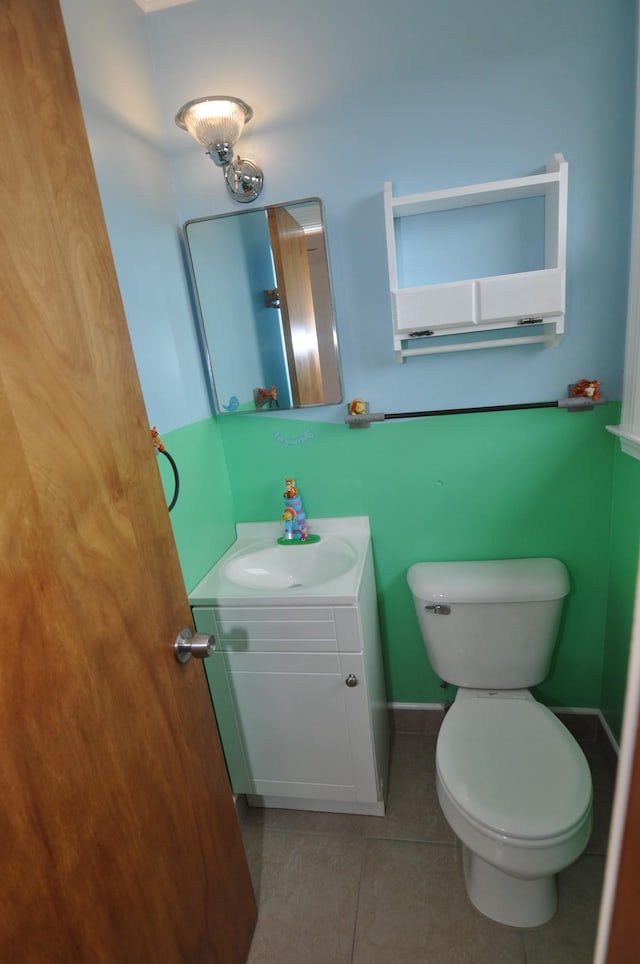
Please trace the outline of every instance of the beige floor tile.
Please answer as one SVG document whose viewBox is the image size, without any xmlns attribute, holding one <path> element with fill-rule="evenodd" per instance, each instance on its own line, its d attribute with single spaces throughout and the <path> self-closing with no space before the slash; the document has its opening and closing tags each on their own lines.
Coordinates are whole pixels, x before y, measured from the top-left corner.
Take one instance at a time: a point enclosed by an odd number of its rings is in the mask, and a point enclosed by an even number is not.
<svg viewBox="0 0 640 964">
<path fill-rule="evenodd" d="M 261 880 L 263 868 L 263 831 L 258 828 L 241 826 L 241 831 L 254 891 L 256 898 L 259 904 Z"/>
<path fill-rule="evenodd" d="M 435 789 L 435 735 L 405 733 L 394 736 L 387 817 L 379 818 L 288 810 L 240 810 L 242 830 L 259 906 L 259 920 L 248 964 L 468 964 L 591 964 L 613 787 L 612 770 L 594 741 L 584 745 L 594 779 L 594 830 L 585 856 L 559 876 L 560 909 L 552 921 L 540 929 L 519 931 L 492 923 L 474 909 L 466 896 L 459 848 L 440 810 Z"/>
<path fill-rule="evenodd" d="M 246 829 L 245 841 L 258 901 L 258 922 L 247 964 L 350 964 L 359 884 L 364 843 L 363 838 L 261 830 L 254 827 Z"/>
<path fill-rule="evenodd" d="M 558 883 L 559 899 L 558 911 L 553 919 L 543 927 L 525 932 L 524 937 L 527 964 L 591 964 L 596 933 L 605 858 L 600 856 L 585 856 L 559 875 Z"/>
<path fill-rule="evenodd" d="M 389 782 L 389 794 L 385 818 L 365 817 L 363 827 L 364 836 L 389 839 L 437 842 L 455 844 L 456 838 L 443 816 L 437 798 L 435 783 L 435 750 L 437 737 L 433 735 L 413 734 L 395 734 L 393 738 Z"/>
<path fill-rule="evenodd" d="M 524 964 L 525 959 L 521 933 L 494 923 L 480 915 L 469 902 L 464 885 L 460 850 L 450 846 L 368 839 L 366 844 L 357 920 L 353 964 L 444 964 Z"/>
<path fill-rule="evenodd" d="M 364 818 L 360 815 L 309 811 L 275 808 L 256 808 L 248 807 L 242 813 L 241 822 L 243 826 L 259 827 L 263 829 L 309 833 L 319 833 L 362 836 Z"/>
</svg>

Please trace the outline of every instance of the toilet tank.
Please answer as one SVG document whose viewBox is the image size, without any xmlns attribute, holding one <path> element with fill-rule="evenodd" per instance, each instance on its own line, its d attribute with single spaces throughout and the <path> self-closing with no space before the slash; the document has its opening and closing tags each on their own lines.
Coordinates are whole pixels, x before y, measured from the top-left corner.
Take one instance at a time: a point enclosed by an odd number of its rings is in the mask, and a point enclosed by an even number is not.
<svg viewBox="0 0 640 964">
<path fill-rule="evenodd" d="M 514 689 L 531 687 L 547 677 L 558 629 L 564 597 L 569 593 L 569 574 L 563 563 L 553 558 L 521 559 L 467 562 L 418 563 L 410 567 L 407 574 L 429 660 L 434 671 L 446 682 L 468 688 L 491 689 Z"/>
</svg>

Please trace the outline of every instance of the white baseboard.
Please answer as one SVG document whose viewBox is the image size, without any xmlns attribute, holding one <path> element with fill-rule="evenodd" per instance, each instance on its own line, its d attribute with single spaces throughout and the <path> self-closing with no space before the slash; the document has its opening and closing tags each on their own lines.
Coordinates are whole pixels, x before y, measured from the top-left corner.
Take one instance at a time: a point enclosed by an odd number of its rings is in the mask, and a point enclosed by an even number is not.
<svg viewBox="0 0 640 964">
<path fill-rule="evenodd" d="M 618 756 L 619 750 L 619 746 L 602 712 L 599 708 L 583 707 L 549 707 L 555 714 L 576 715 L 592 715 L 597 717 L 616 757 Z"/>
<path fill-rule="evenodd" d="M 562 706 L 560 707 L 548 707 L 555 713 L 569 715 L 592 715 L 597 717 L 602 728 L 607 737 L 617 758 L 619 751 L 619 746 L 602 712 L 599 708 L 591 707 L 570 707 Z M 405 710 L 418 711 L 443 712 L 445 705 L 445 700 L 441 703 L 414 703 L 392 702 L 388 703 L 389 710 Z"/>
<path fill-rule="evenodd" d="M 557 714 L 576 715 L 594 715 L 598 716 L 601 715 L 600 710 L 594 707 L 577 707 L 555 706 L 549 706 L 548 708 L 553 712 Z"/>
<path fill-rule="evenodd" d="M 445 701 L 438 703 L 409 703 L 391 702 L 387 704 L 390 710 L 405 710 L 428 711 L 437 711 L 442 712 L 445 705 Z"/>
<path fill-rule="evenodd" d="M 617 757 L 619 754 L 619 745 L 614 736 L 601 710 L 597 710 L 597 714 L 604 731 Z"/>
</svg>

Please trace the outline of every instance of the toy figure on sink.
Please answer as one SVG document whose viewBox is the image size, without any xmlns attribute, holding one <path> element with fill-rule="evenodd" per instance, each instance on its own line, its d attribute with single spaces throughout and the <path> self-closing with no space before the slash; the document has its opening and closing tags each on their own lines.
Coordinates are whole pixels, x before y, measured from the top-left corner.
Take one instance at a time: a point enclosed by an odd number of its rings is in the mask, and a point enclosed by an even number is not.
<svg viewBox="0 0 640 964">
<path fill-rule="evenodd" d="M 301 497 L 296 486 L 295 478 L 286 478 L 285 483 L 285 492 L 283 493 L 285 501 L 285 507 L 282 517 L 284 524 L 283 536 L 277 541 L 282 544 L 315 542 L 319 541 L 319 536 L 310 535 L 306 516 Z"/>
</svg>

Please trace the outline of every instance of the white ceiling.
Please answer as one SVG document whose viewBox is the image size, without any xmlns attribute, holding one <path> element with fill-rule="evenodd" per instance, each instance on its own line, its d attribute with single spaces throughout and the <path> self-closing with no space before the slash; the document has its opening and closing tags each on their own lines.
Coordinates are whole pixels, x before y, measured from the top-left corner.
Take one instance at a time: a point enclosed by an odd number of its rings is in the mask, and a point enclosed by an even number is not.
<svg viewBox="0 0 640 964">
<path fill-rule="evenodd" d="M 194 2 L 194 0 L 133 0 L 145 13 L 148 13 L 167 8 L 176 6 L 187 3 Z"/>
</svg>

